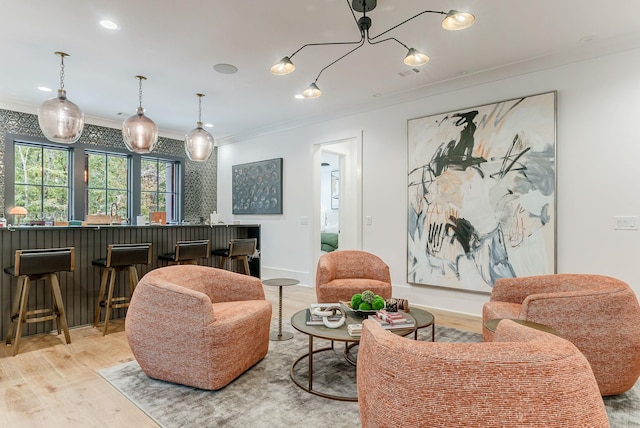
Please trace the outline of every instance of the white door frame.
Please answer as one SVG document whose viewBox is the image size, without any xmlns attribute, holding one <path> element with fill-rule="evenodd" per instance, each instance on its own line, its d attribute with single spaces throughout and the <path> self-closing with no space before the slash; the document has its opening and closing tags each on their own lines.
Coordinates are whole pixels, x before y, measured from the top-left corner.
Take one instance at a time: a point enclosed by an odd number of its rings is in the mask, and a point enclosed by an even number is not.
<svg viewBox="0 0 640 428">
<path fill-rule="evenodd" d="M 340 202 L 339 225 L 341 229 L 339 247 L 341 249 L 362 249 L 362 134 L 361 136 L 315 144 L 313 155 L 314 187 L 313 192 L 314 196 L 313 237 L 313 266 L 317 266 L 317 262 L 321 254 L 320 245 L 320 236 L 322 224 L 321 207 L 321 152 L 325 150 L 335 153 L 340 154 L 340 175 L 339 188 Z"/>
</svg>

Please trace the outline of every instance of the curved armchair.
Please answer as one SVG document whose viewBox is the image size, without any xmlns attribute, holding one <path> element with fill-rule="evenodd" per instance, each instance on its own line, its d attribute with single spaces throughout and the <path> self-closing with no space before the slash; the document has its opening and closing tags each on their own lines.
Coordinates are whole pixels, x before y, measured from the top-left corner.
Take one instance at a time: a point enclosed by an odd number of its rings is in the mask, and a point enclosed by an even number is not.
<svg viewBox="0 0 640 428">
<path fill-rule="evenodd" d="M 573 344 L 556 336 L 519 325 L 509 320 L 500 321 L 496 333 L 496 343 L 453 343 L 413 341 L 396 335 L 365 319 L 358 353 L 357 376 L 358 397 L 361 420 L 363 428 L 385 427 L 392 425 L 407 427 L 453 427 L 457 426 L 490 427 L 516 426 L 521 427 L 609 427 L 607 414 L 589 363 Z"/>
<path fill-rule="evenodd" d="M 354 294 L 366 290 L 370 290 L 386 299 L 392 297 L 392 288 L 389 267 L 378 257 L 365 251 L 349 250 L 342 250 L 324 254 L 318 261 L 316 276 L 316 293 L 318 303 L 331 303 L 341 301 L 349 301 Z"/>
<path fill-rule="evenodd" d="M 126 317 L 125 326 L 128 341 L 134 355 L 144 372 L 150 377 L 209 390 L 216 390 L 225 386 L 263 358 L 268 350 L 272 305 L 265 298 L 261 281 L 257 278 L 210 267 L 193 265 L 175 265 L 151 270 L 139 282 L 132 297 Z"/>
<path fill-rule="evenodd" d="M 603 396 L 620 394 L 632 388 L 640 374 L 640 307 L 634 292 L 627 284 L 617 279 L 605 276 L 584 274 L 558 274 L 527 277 L 498 279 L 494 285 L 489 301 L 483 306 L 483 322 L 494 318 L 515 318 L 544 324 L 556 330 L 560 336 L 571 342 L 585 355 L 591 366 Z M 485 341 L 493 341 L 493 334 L 484 327 L 483 336 Z"/>
</svg>

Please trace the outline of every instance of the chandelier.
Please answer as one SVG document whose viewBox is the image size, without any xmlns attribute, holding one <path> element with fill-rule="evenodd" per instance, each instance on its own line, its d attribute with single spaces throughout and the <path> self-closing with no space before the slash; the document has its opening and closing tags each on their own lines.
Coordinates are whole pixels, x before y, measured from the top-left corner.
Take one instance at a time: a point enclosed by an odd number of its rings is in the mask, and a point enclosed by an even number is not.
<svg viewBox="0 0 640 428">
<path fill-rule="evenodd" d="M 285 75 L 295 71 L 295 66 L 291 60 L 296 54 L 306 47 L 311 46 L 340 45 L 356 45 L 355 47 L 320 70 L 315 80 L 301 93 L 304 98 L 315 98 L 320 96 L 322 92 L 317 85 L 318 80 L 325 70 L 363 46 L 366 42 L 372 45 L 393 40 L 408 50 L 403 62 L 411 67 L 426 64 L 429 60 L 428 56 L 414 48 L 409 47 L 394 37 L 389 37 L 379 40 L 380 37 L 408 22 L 424 14 L 430 13 L 444 15 L 442 26 L 445 30 L 460 30 L 470 27 L 475 20 L 474 14 L 452 10 L 446 12 L 442 11 L 426 10 L 411 17 L 375 36 L 371 37 L 369 33 L 373 20 L 365 14 L 377 8 L 377 0 L 353 0 L 349 6 L 349 0 L 345 0 L 360 32 L 360 40 L 354 41 L 319 43 L 312 43 L 304 45 L 272 66 L 270 72 L 275 75 Z M 356 18 L 355 11 L 363 14 L 361 18 Z"/>
</svg>

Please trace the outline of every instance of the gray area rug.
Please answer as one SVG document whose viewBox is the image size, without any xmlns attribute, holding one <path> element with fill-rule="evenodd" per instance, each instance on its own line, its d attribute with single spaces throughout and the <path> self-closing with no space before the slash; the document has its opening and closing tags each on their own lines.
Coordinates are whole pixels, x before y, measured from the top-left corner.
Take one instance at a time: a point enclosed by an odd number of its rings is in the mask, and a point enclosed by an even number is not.
<svg viewBox="0 0 640 428">
<path fill-rule="evenodd" d="M 295 385 L 290 378 L 290 366 L 296 358 L 307 352 L 308 346 L 307 336 L 292 329 L 288 322 L 283 322 L 283 330 L 295 332 L 293 339 L 281 342 L 271 341 L 268 356 L 226 387 L 218 391 L 206 391 L 153 379 L 146 377 L 135 360 L 99 371 L 103 377 L 161 426 L 169 428 L 176 427 L 304 427 L 326 425 L 334 428 L 360 427 L 357 402 L 347 402 L 332 400 L 307 393 Z M 336 342 L 336 349 L 319 354 L 314 359 L 314 388 L 328 393 L 340 395 L 356 395 L 355 369 L 342 358 L 343 345 Z M 612 428 L 640 427 L 640 382 L 630 391 L 621 395 L 604 399 Z M 436 326 L 436 341 L 447 342 L 481 342 L 481 335 L 440 326 Z M 306 382 L 308 368 L 305 358 L 296 368 L 296 376 Z M 431 329 L 427 328 L 419 331 L 419 339 L 429 341 Z M 328 341 L 314 340 L 314 348 L 328 346 Z M 271 325 L 277 329 L 277 322 Z"/>
</svg>

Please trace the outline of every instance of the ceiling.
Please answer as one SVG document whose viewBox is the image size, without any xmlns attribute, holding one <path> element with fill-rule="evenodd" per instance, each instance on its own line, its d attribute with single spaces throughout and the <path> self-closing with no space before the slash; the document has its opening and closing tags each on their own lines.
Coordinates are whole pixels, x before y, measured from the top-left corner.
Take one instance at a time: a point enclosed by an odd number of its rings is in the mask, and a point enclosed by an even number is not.
<svg viewBox="0 0 640 428">
<path fill-rule="evenodd" d="M 71 55 L 65 60 L 65 87 L 69 99 L 83 109 L 89 123 L 117 126 L 138 107 L 138 74 L 149 78 L 143 84 L 143 106 L 165 136 L 180 138 L 195 125 L 199 114 L 196 93 L 202 93 L 202 120 L 215 125 L 210 130 L 218 142 L 223 144 L 281 129 L 390 105 L 403 100 L 412 99 L 595 56 L 640 47 L 640 2 L 634 0 L 583 1 L 571 0 L 379 0 L 377 8 L 368 14 L 374 22 L 369 33 L 373 36 L 426 9 L 470 11 L 477 17 L 473 27 L 453 33 L 440 28 L 441 15 L 425 14 L 389 33 L 404 43 L 430 55 L 431 61 L 414 74 L 402 61 L 407 50 L 393 42 L 365 46 L 324 71 L 317 83 L 324 95 L 316 99 L 296 99 L 324 67 L 349 50 L 349 46 L 314 46 L 303 49 L 292 59 L 298 68 L 292 75 L 275 76 L 268 71 L 271 65 L 306 43 L 314 43 L 359 40 L 359 32 L 345 0 L 180 0 L 61 0 L 0 0 L 3 22 L 0 28 L 3 58 L 0 85 L 0 107 L 35 113 L 39 104 L 52 97 L 59 86 L 59 59 L 53 52 L 63 51 Z M 239 71 L 233 75 L 215 72 L 215 64 L 233 64 Z M 115 31 L 105 30 L 97 22 L 109 18 L 121 27 Z M 41 92 L 37 86 L 47 86 L 55 92 Z"/>
</svg>

